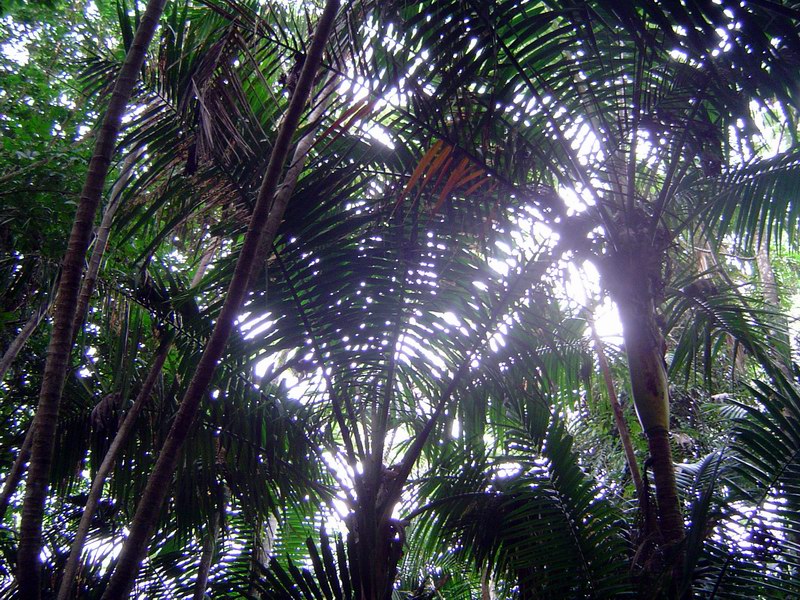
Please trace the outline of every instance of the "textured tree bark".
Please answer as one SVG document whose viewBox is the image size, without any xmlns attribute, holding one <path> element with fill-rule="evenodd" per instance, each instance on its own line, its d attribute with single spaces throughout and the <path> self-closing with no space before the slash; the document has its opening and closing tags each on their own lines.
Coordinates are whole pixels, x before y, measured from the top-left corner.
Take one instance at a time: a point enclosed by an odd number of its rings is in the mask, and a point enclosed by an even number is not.
<svg viewBox="0 0 800 600">
<path fill-rule="evenodd" d="M 42 523 L 55 441 L 60 401 L 69 363 L 74 321 L 84 262 L 96 214 L 124 113 L 143 63 L 146 51 L 155 32 L 166 0 L 149 0 L 116 82 L 96 143 L 76 214 L 62 268 L 54 315 L 54 322 L 37 409 L 33 424 L 33 443 L 22 514 L 17 566 L 17 580 L 20 597 L 34 599 L 40 597 L 40 555 L 42 548 Z"/>
<path fill-rule="evenodd" d="M 157 351 L 149 372 L 136 399 L 126 415 L 105 456 L 93 480 L 83 513 L 70 552 L 58 593 L 58 600 L 65 600 L 70 596 L 80 565 L 80 557 L 107 478 L 110 473 L 119 454 L 134 430 L 138 416 L 151 397 L 154 387 L 157 382 L 169 353 L 175 334 L 169 334 L 161 343 Z"/>
<path fill-rule="evenodd" d="M 114 572 L 103 596 L 105 600 L 116 600 L 128 597 L 146 552 L 149 540 L 169 490 L 172 477 L 178 462 L 181 449 L 190 430 L 201 401 L 212 378 L 247 293 L 252 275 L 264 267 L 256 262 L 260 248 L 270 248 L 289 199 L 276 193 L 291 142 L 310 93 L 319 63 L 339 6 L 339 0 L 328 0 L 318 23 L 296 87 L 274 145 L 225 301 L 216 324 L 190 383 L 141 499 Z"/>
</svg>

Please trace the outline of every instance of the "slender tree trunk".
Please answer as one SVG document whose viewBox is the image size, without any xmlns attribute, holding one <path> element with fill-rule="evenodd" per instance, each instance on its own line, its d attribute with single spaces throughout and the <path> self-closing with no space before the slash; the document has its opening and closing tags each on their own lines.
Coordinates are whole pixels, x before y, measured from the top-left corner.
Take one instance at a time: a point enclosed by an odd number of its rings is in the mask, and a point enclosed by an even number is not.
<svg viewBox="0 0 800 600">
<path fill-rule="evenodd" d="M 291 141 L 310 93 L 326 42 L 339 6 L 339 0 L 328 0 L 322 13 L 282 126 L 278 133 L 228 291 L 226 299 L 216 324 L 187 390 L 141 499 L 114 572 L 103 596 L 104 600 L 115 600 L 128 598 L 147 549 L 148 542 L 169 490 L 173 474 L 178 462 L 180 451 L 189 432 L 202 399 L 212 378 L 247 293 L 252 275 L 263 267 L 255 261 L 261 247 L 270 248 L 289 199 L 276 196 L 279 178 L 283 170 Z"/>
<path fill-rule="evenodd" d="M 756 253 L 756 260 L 763 297 L 773 310 L 777 313 L 774 318 L 775 326 L 771 332 L 781 343 L 776 346 L 785 345 L 785 352 L 778 353 L 778 366 L 787 377 L 791 380 L 792 367 L 791 362 L 791 346 L 788 334 L 788 321 L 786 317 L 781 311 L 780 297 L 774 271 L 770 257 L 769 246 L 767 237 L 763 235 L 759 241 Z"/>
<path fill-rule="evenodd" d="M 481 577 L 481 600 L 497 600 L 497 596 L 495 592 L 495 585 L 491 573 L 491 568 L 488 564 L 484 568 Z"/>
<path fill-rule="evenodd" d="M 273 550 L 278 524 L 277 518 L 270 514 L 265 521 L 261 522 L 257 527 L 254 537 L 254 545 L 251 557 L 250 576 L 250 583 L 248 596 L 258 600 L 262 598 L 262 593 L 257 583 L 261 577 L 261 572 L 267 568 L 269 558 Z"/>
<path fill-rule="evenodd" d="M 96 283 L 105 251 L 107 247 L 114 216 L 120 204 L 122 191 L 130 178 L 131 171 L 134 164 L 142 152 L 133 152 L 125 158 L 119 178 L 112 188 L 107 206 L 96 233 L 95 242 L 83 281 L 80 292 L 73 325 L 73 344 L 78 336 L 86 318 L 88 308 Z"/>
<path fill-rule="evenodd" d="M 49 303 L 46 303 L 33 314 L 20 331 L 8 347 L 0 360 L 0 383 L 3 380 L 8 370 L 27 341 L 39 325 L 49 309 Z"/>
<path fill-rule="evenodd" d="M 15 461 L 4 482 L 2 491 L 0 495 L 0 521 L 3 519 L 10 503 L 10 499 L 18 487 L 24 472 L 24 467 L 30 458 L 33 439 L 33 423 L 30 423 L 25 438 Z M 8 370 L 27 341 L 39 325 L 49 309 L 49 303 L 41 307 L 27 322 L 13 341 L 0 360 L 0 383 L 3 380 Z"/>
<path fill-rule="evenodd" d="M 143 62 L 147 48 L 155 32 L 166 0 L 149 0 L 148 4 L 118 77 L 97 139 L 78 207 L 62 267 L 54 314 L 54 322 L 37 409 L 33 424 L 33 443 L 22 514 L 17 566 L 17 581 L 21 598 L 34 599 L 40 597 L 40 555 L 42 547 L 42 523 L 55 442 L 60 401 L 69 363 L 74 321 L 84 262 L 96 214 L 124 113 Z"/>
<path fill-rule="evenodd" d="M 602 341 L 596 331 L 593 320 L 590 324 L 591 332 L 596 349 L 600 369 L 604 379 L 615 422 L 622 444 L 627 463 L 631 473 L 640 506 L 647 529 L 649 522 L 647 494 L 638 465 L 630 436 L 630 432 L 621 406 L 617 397 L 611 371 L 603 347 Z"/>
<path fill-rule="evenodd" d="M 210 528 L 205 537 L 203 545 L 203 550 L 198 570 L 198 576 L 195 582 L 193 600 L 203 600 L 204 598 L 214 554 L 219 541 L 219 535 L 223 525 L 225 509 L 228 497 L 228 490 L 223 482 L 217 482 L 218 489 L 219 505 Z"/>
<path fill-rule="evenodd" d="M 59 590 L 58 600 L 65 600 L 70 596 L 80 565 L 80 557 L 106 481 L 122 448 L 126 445 L 135 428 L 136 422 L 141 411 L 151 398 L 153 389 L 162 371 L 174 338 L 174 334 L 168 334 L 160 344 L 148 374 L 136 399 L 126 415 L 93 480 L 83 513 L 72 545 Z"/>
<path fill-rule="evenodd" d="M 10 499 L 16 490 L 22 478 L 24 467 L 30 458 L 30 454 L 33 438 L 33 428 L 31 423 L 28 428 L 25 438 L 13 465 L 3 485 L 3 489 L 0 498 L 0 522 L 3 519 L 10 503 Z"/>
<path fill-rule="evenodd" d="M 190 283 L 190 288 L 195 288 L 202 280 L 215 255 L 219 248 L 220 244 L 220 239 L 215 237 L 211 239 L 208 246 L 205 250 L 202 255 L 196 271 Z"/>
<path fill-rule="evenodd" d="M 205 590 L 207 586 L 214 553 L 217 545 L 219 530 L 219 515 L 216 515 L 214 525 L 206 535 L 203 544 L 203 549 L 200 562 L 198 569 L 198 574 L 194 587 L 193 600 L 203 600 L 205 596 Z"/>
</svg>

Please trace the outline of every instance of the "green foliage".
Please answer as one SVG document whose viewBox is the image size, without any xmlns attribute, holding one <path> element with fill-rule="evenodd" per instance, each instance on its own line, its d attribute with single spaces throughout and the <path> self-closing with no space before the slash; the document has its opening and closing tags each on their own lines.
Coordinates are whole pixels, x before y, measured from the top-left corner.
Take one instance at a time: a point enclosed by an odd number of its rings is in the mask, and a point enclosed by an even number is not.
<svg viewBox="0 0 800 600">
<path fill-rule="evenodd" d="M 354 483 L 369 460 L 396 467 L 425 431 L 427 437 L 394 513 L 401 550 L 394 598 L 473 598 L 491 591 L 504 598 L 611 598 L 692 590 L 706 597 L 790 597 L 798 593 L 797 393 L 774 360 L 788 350 L 774 314 L 745 268 L 719 256 L 749 249 L 763 234 L 794 249 L 798 220 L 796 147 L 768 156 L 750 99 L 769 109 L 777 127 L 794 128 L 799 21 L 796 9 L 785 3 L 508 2 L 359 2 L 343 10 L 324 63 L 337 87 L 319 121 L 301 127 L 317 135 L 275 241 L 265 259 L 180 462 L 137 592 L 150 598 L 190 595 L 204 542 L 217 515 L 224 515 L 207 591 L 212 597 L 358 598 L 357 538 L 345 529 L 360 505 Z M 101 594 L 116 551 L 225 296 L 259 183 L 288 100 L 290 78 L 314 21 L 314 7 L 277 3 L 180 1 L 169 4 L 143 72 L 118 150 L 132 165 L 107 202 L 119 202 L 100 280 L 75 349 L 65 394 L 46 525 L 48 586 L 57 584 L 91 478 L 148 371 L 160 335 L 174 330 L 177 343 L 104 492 L 76 595 Z M 138 19 L 137 4 L 97 2 L 97 12 L 60 4 L 0 5 L 0 45 L 28 50 L 27 62 L 0 53 L 0 341 L 5 349 L 36 307 L 49 303 L 87 159 L 87 144 Z M 684 569 L 674 582 L 641 532 L 642 517 L 587 329 L 587 309 L 564 285 L 570 266 L 600 271 L 585 302 L 598 305 L 613 287 L 612 260 L 632 244 L 634 266 L 656 262 L 661 296 L 655 310 L 669 360 L 674 451 L 688 526 Z M 25 347 L 0 387 L 0 470 L 9 472 L 36 401 L 48 336 L 45 326 Z M 613 378 L 640 466 L 648 446 L 634 415 L 625 348 L 608 343 Z M 15 495 L 0 532 L 1 592 L 10 594 L 19 501 Z M 782 291 L 796 287 L 792 253 L 778 265 Z M 579 211 L 566 205 L 560 195 L 568 187 L 586 201 Z M 718 53 L 718 26 L 731 47 Z M 324 102 L 319 81 L 311 109 Z M 741 386 L 753 376 L 775 382 Z M 698 246 L 716 262 L 698 260 Z"/>
</svg>

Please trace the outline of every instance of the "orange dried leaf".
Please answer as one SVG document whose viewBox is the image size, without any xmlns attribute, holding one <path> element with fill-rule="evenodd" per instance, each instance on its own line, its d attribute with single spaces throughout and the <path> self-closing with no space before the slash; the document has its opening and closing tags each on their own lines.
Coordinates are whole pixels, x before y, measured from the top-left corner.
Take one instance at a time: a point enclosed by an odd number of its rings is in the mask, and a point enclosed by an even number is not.
<svg viewBox="0 0 800 600">
<path fill-rule="evenodd" d="M 408 182 L 399 196 L 398 201 L 399 203 L 408 192 L 417 182 L 424 173 L 429 164 L 431 163 L 439 152 L 443 145 L 443 141 L 439 140 L 425 153 L 415 169 L 414 169 Z M 445 155 L 449 153 L 449 148 L 445 148 Z"/>
</svg>

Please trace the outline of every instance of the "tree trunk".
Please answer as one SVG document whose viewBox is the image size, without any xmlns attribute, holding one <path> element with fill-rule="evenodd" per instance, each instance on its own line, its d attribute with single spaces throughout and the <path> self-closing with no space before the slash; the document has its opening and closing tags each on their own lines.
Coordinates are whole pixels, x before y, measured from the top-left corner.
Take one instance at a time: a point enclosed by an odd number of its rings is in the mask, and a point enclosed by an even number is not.
<svg viewBox="0 0 800 600">
<path fill-rule="evenodd" d="M 656 491 L 658 521 L 662 540 L 667 550 L 676 546 L 684 539 L 684 524 L 677 493 L 674 469 L 669 441 L 669 388 L 664 357 L 664 343 L 661 330 L 656 321 L 655 300 L 649 290 L 649 285 L 637 276 L 629 291 L 638 286 L 640 293 L 630 293 L 615 299 L 619 308 L 635 406 L 641 424 L 648 441 Z"/>
<path fill-rule="evenodd" d="M 662 271 L 666 256 L 666 250 L 653 245 L 650 234 L 635 232 L 622 238 L 616 252 L 608 257 L 604 266 L 604 281 L 618 307 L 622 325 L 633 398 L 638 417 L 647 438 L 656 492 L 656 508 L 662 548 L 668 567 L 675 575 L 679 575 L 685 534 L 683 518 L 678 496 L 669 438 L 669 385 L 665 360 L 665 344 L 662 325 L 658 321 L 657 308 L 661 300 L 663 286 Z"/>
<path fill-rule="evenodd" d="M 29 461 L 33 437 L 33 429 L 32 424 L 30 424 L 25 438 L 13 465 L 5 480 L 0 498 L 0 522 L 4 518 L 10 502 L 10 499 L 16 490 L 22 478 L 24 470 L 24 465 Z"/>
<path fill-rule="evenodd" d="M 263 521 L 256 526 L 254 537 L 254 547 L 251 555 L 250 576 L 250 583 L 248 596 L 256 600 L 261 600 L 262 596 L 261 590 L 257 584 L 261 576 L 262 571 L 267 568 L 270 556 L 273 550 L 275 539 L 277 533 L 278 521 L 274 515 L 270 514 L 265 521 Z"/>
<path fill-rule="evenodd" d="M 621 406 L 617 397 L 611 372 L 603 347 L 602 341 L 596 331 L 594 322 L 590 321 L 591 334 L 595 345 L 600 369 L 604 379 L 617 430 L 620 436 L 627 464 L 630 470 L 645 525 L 645 531 L 649 533 L 650 513 L 647 494 L 630 437 L 630 432 Z"/>
<path fill-rule="evenodd" d="M 227 296 L 213 331 L 182 401 L 174 421 L 143 494 L 110 582 L 103 596 L 104 600 L 116 600 L 128 597 L 147 549 L 148 542 L 170 487 L 171 479 L 178 462 L 180 451 L 189 432 L 203 396 L 212 378 L 247 293 L 252 274 L 262 268 L 255 260 L 261 248 L 270 248 L 289 199 L 276 194 L 279 178 L 283 170 L 291 141 L 310 93 L 320 60 L 339 5 L 339 0 L 328 0 L 318 24 L 282 126 L 278 133 L 228 291 Z"/>
<path fill-rule="evenodd" d="M 210 241 L 208 246 L 203 253 L 199 262 L 197 269 L 194 274 L 190 283 L 190 289 L 195 288 L 202 280 L 216 253 L 220 246 L 221 239 L 214 236 Z"/>
<path fill-rule="evenodd" d="M 20 331 L 8 347 L 0 360 L 0 383 L 3 380 L 8 370 L 27 341 L 39 325 L 49 309 L 49 303 L 46 303 L 33 314 Z"/>
<path fill-rule="evenodd" d="M 93 480 L 84 510 L 72 545 L 59 590 L 58 600 L 65 600 L 69 597 L 78 572 L 81 554 L 107 478 L 121 450 L 125 445 L 134 429 L 138 416 L 151 397 L 153 389 L 162 371 L 174 338 L 174 334 L 168 334 L 160 344 L 149 372 L 136 399 L 126 415 Z"/>
<path fill-rule="evenodd" d="M 224 516 L 228 498 L 228 490 L 223 482 L 217 482 L 219 503 L 218 509 L 214 515 L 212 524 L 204 539 L 202 555 L 198 569 L 198 576 L 195 582 L 193 600 L 203 600 L 204 598 L 214 554 L 217 546 L 220 532 L 224 522 Z"/>
<path fill-rule="evenodd" d="M 137 151 L 130 154 L 125 158 L 119 178 L 112 188 L 108 204 L 103 214 L 100 225 L 97 229 L 94 246 L 81 287 L 73 325 L 73 345 L 77 338 L 86 318 L 88 308 L 95 286 L 104 254 L 107 246 L 113 219 L 120 203 L 122 190 L 130 178 L 130 174 L 134 164 L 142 152 Z"/>
<path fill-rule="evenodd" d="M 10 503 L 10 499 L 18 487 L 24 472 L 24 467 L 30 458 L 33 439 L 33 422 L 29 426 L 25 437 L 16 459 L 4 482 L 2 491 L 0 495 L 0 522 L 3 519 Z M 8 370 L 27 341 L 39 325 L 49 309 L 49 303 L 40 308 L 27 322 L 13 341 L 0 360 L 0 383 L 3 380 Z"/>
<path fill-rule="evenodd" d="M 756 260 L 763 296 L 765 300 L 775 312 L 774 321 L 775 325 L 771 333 L 780 343 L 774 346 L 785 346 L 785 352 L 778 352 L 778 366 L 787 377 L 791 380 L 792 367 L 791 362 L 791 346 L 788 334 L 788 320 L 782 312 L 779 292 L 770 256 L 768 240 L 764 234 L 759 241 L 756 252 Z"/>
<path fill-rule="evenodd" d="M 126 106 L 131 95 L 148 46 L 155 32 L 166 0 L 149 0 L 148 4 L 119 74 L 98 136 L 76 214 L 62 268 L 54 315 L 54 325 L 49 346 L 39 401 L 33 424 L 33 443 L 22 514 L 17 566 L 17 580 L 20 596 L 24 598 L 39 598 L 42 540 L 42 522 L 56 436 L 59 406 L 69 362 L 75 314 L 86 252 L 88 247 L 95 217 Z"/>
</svg>

